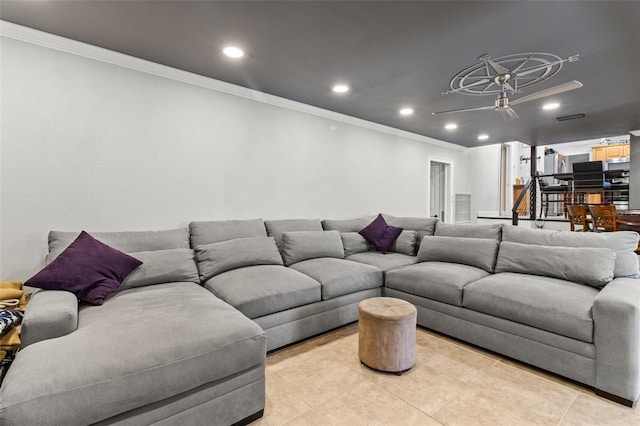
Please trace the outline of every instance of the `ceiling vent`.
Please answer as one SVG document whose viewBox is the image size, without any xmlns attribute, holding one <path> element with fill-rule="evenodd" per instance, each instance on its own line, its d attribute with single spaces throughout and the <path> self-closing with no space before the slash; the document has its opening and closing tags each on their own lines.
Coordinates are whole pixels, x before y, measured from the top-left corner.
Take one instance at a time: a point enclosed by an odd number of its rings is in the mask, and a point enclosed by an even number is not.
<svg viewBox="0 0 640 426">
<path fill-rule="evenodd" d="M 584 113 L 580 113 L 578 114 L 568 115 L 566 116 L 556 117 L 556 120 L 561 121 L 565 121 L 583 118 L 586 116 Z"/>
</svg>

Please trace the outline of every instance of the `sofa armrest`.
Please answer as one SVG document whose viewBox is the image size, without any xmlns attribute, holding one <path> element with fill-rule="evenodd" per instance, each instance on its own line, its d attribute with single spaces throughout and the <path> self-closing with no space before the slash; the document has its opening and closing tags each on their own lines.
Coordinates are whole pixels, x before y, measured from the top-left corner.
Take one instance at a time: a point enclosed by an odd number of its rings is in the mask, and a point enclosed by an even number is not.
<svg viewBox="0 0 640 426">
<path fill-rule="evenodd" d="M 49 290 L 42 290 L 34 292 L 29 302 L 22 322 L 21 341 L 23 348 L 31 344 L 41 341 L 66 335 L 76 330 L 78 323 L 78 302 L 75 295 L 67 291 Z"/>
<path fill-rule="evenodd" d="M 594 342 L 596 350 L 596 388 L 600 390 L 631 401 L 637 400 L 640 394 L 640 280 L 628 278 L 617 278 L 605 286 L 596 297 L 593 306 L 594 334 Z"/>
</svg>

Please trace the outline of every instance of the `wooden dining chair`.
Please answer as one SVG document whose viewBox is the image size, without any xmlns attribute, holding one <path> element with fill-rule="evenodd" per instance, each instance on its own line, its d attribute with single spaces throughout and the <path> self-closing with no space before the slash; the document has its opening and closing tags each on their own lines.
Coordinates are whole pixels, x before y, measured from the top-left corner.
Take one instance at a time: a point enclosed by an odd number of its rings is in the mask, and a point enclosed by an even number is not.
<svg viewBox="0 0 640 426">
<path fill-rule="evenodd" d="M 613 232 L 618 230 L 618 224 L 616 210 L 614 205 L 589 205 L 590 212 L 593 226 L 593 231 L 598 232 L 602 231 L 609 232 Z"/>
<path fill-rule="evenodd" d="M 567 211 L 570 223 L 570 231 L 576 231 L 576 225 L 582 229 L 578 229 L 578 231 L 586 232 L 591 231 L 588 220 L 585 206 L 580 204 L 581 205 L 567 205 Z"/>
</svg>

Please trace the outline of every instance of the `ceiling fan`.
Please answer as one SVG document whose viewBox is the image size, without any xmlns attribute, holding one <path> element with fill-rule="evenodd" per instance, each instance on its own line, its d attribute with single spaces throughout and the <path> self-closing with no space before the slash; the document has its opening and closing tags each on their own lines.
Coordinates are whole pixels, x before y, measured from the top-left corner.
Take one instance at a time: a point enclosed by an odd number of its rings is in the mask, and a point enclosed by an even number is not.
<svg viewBox="0 0 640 426">
<path fill-rule="evenodd" d="M 510 102 L 508 96 L 508 92 L 517 93 L 520 87 L 526 87 L 548 79 L 556 74 L 565 62 L 571 62 L 579 60 L 577 55 L 562 59 L 554 55 L 529 53 L 504 56 L 493 60 L 485 54 L 478 59 L 482 62 L 466 69 L 457 74 L 451 81 L 451 90 L 442 94 L 459 93 L 475 95 L 497 94 L 494 105 L 472 108 L 433 112 L 434 115 L 472 111 L 489 110 L 493 109 L 499 112 L 506 122 L 520 117 L 511 107 L 512 106 L 583 87 L 581 82 L 575 80 L 565 83 L 524 96 Z M 532 66 L 524 67 L 532 62 Z M 554 58 L 551 62 L 548 57 Z"/>
</svg>

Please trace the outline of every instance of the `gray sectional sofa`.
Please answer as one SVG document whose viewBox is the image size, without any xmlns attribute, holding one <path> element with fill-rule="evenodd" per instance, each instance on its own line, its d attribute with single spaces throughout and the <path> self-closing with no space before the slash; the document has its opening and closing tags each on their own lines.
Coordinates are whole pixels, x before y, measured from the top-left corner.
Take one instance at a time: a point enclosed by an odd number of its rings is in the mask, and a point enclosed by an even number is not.
<svg viewBox="0 0 640 426">
<path fill-rule="evenodd" d="M 600 234 L 534 230 L 498 225 L 448 225 L 431 218 L 399 218 L 386 215 L 387 223 L 404 229 L 387 254 L 376 252 L 359 233 L 374 217 L 346 220 L 245 220 L 192 222 L 187 229 L 152 232 L 92 233 L 96 239 L 144 261 L 101 306 L 79 305 L 74 295 L 63 291 L 35 291 L 23 320 L 23 346 L 0 388 L 0 422 L 4 424 L 244 424 L 261 416 L 264 408 L 264 367 L 266 352 L 357 320 L 357 304 L 364 299 L 383 295 L 405 299 L 417 307 L 419 324 L 586 384 L 610 398 L 630 404 L 640 395 L 640 287 L 636 249 L 638 236 L 630 232 Z M 48 261 L 52 261 L 79 233 L 50 232 Z"/>
</svg>

